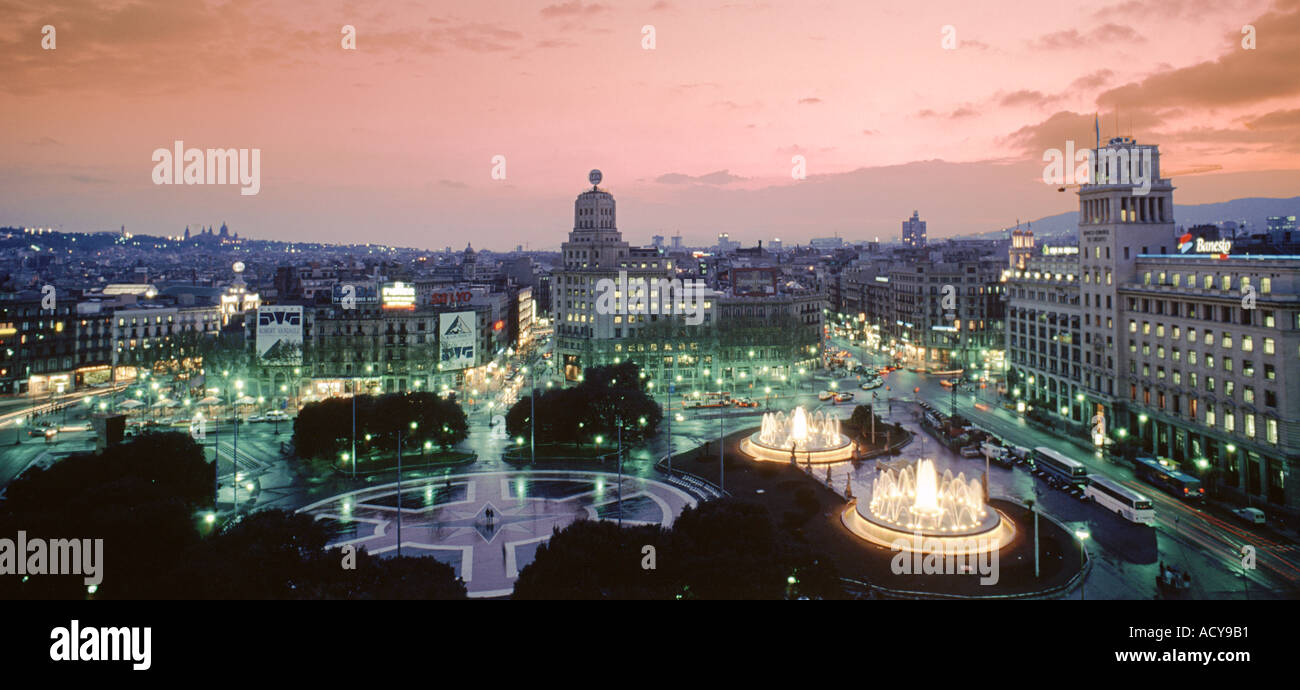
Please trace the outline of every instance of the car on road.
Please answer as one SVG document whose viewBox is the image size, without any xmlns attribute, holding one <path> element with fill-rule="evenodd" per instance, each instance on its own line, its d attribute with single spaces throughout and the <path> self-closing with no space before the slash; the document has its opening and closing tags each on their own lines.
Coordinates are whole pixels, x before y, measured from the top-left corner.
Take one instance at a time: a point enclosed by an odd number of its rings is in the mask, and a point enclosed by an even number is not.
<svg viewBox="0 0 1300 690">
<path fill-rule="evenodd" d="M 266 414 L 266 421 L 286 421 L 288 418 L 288 414 L 282 410 L 272 410 Z"/>
<path fill-rule="evenodd" d="M 872 390 L 881 387 L 884 383 L 879 379 L 870 379 L 861 384 L 860 388 L 863 390 Z"/>
<path fill-rule="evenodd" d="M 731 401 L 734 407 L 751 408 L 759 407 L 759 403 L 751 399 L 743 397 L 736 398 Z"/>
<path fill-rule="evenodd" d="M 946 388 L 953 388 L 956 384 L 955 380 L 949 379 L 944 379 L 940 381 L 940 385 Z"/>
<path fill-rule="evenodd" d="M 840 392 L 835 397 L 836 402 L 846 402 L 854 400 L 854 393 L 850 392 Z"/>
<path fill-rule="evenodd" d="M 824 390 L 819 392 L 817 396 L 819 401 L 827 401 L 831 400 L 835 397 L 835 393 L 829 390 Z"/>
<path fill-rule="evenodd" d="M 1266 524 L 1266 514 L 1260 509 L 1251 507 L 1237 509 L 1232 511 L 1234 515 L 1250 524 Z"/>
<path fill-rule="evenodd" d="M 245 418 L 245 423 L 258 423 L 266 421 L 266 417 L 260 414 L 252 414 Z"/>
<path fill-rule="evenodd" d="M 960 454 L 963 458 L 977 458 L 982 456 L 981 448 L 977 445 L 970 445 L 961 449 Z"/>
</svg>

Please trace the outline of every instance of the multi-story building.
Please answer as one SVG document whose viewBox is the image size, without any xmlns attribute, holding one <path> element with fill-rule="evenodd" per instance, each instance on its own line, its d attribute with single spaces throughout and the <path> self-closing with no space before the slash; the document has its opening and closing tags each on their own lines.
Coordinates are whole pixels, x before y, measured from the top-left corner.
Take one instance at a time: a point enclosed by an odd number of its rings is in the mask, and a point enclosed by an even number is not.
<svg viewBox="0 0 1300 690">
<path fill-rule="evenodd" d="M 218 304 L 182 306 L 161 304 L 138 304 L 117 309 L 111 312 L 113 350 L 112 361 L 114 367 L 145 365 L 160 361 L 180 360 L 198 354 L 202 338 L 215 338 L 222 328 L 222 315 Z"/>
<path fill-rule="evenodd" d="M 919 212 L 915 210 L 910 218 L 902 222 L 902 244 L 906 247 L 924 247 L 926 244 L 926 222 L 919 219 Z"/>
<path fill-rule="evenodd" d="M 576 198 L 574 227 L 562 249 L 564 265 L 553 273 L 553 308 L 556 356 L 567 380 L 577 380 L 585 367 L 635 360 L 649 377 L 661 383 L 658 390 L 726 387 L 760 394 L 763 388 L 792 381 L 801 368 L 809 374 L 819 361 L 825 294 L 787 281 L 774 286 L 775 292 L 761 296 L 738 295 L 702 288 L 690 297 L 698 300 L 698 320 L 681 313 L 639 313 L 627 308 L 605 313 L 596 308 L 602 279 L 618 285 L 615 297 L 622 297 L 623 285 L 618 281 L 671 281 L 679 275 L 696 275 L 707 281 L 718 272 L 701 265 L 681 266 L 657 249 L 630 247 L 617 230 L 614 197 L 605 190 L 594 187 Z"/>
<path fill-rule="evenodd" d="M 1026 257 L 1022 268 L 1008 268 L 1006 331 L 1007 362 L 1018 374 L 1008 391 L 1015 399 L 1056 411 L 1076 423 L 1084 425 L 1090 412 L 1080 399 L 1082 376 L 1082 314 L 1077 246 L 1043 245 L 1039 254 Z"/>
<path fill-rule="evenodd" d="M 1101 150 L 1095 160 L 1114 159 L 1117 153 L 1150 161 L 1150 189 L 1145 195 L 1111 175 L 1081 188 L 1078 253 L 1032 259 L 1023 271 L 1013 271 L 1008 286 L 1009 394 L 1031 405 L 1087 426 L 1096 443 L 1135 441 L 1144 452 L 1181 462 L 1187 471 L 1202 473 L 1229 496 L 1258 498 L 1292 510 L 1300 509 L 1300 493 L 1286 480 L 1300 459 L 1300 256 L 1232 255 L 1231 240 L 1189 240 L 1182 243 L 1175 229 L 1170 181 L 1159 177 L 1158 149 L 1118 137 Z"/>
<path fill-rule="evenodd" d="M 85 385 L 108 382 L 111 378 L 110 363 L 110 328 L 107 314 L 85 313 L 79 307 L 78 296 L 69 294 L 48 296 L 39 291 L 0 294 L 0 393 L 8 394 L 38 396 L 70 392 Z"/>
<path fill-rule="evenodd" d="M 1005 309 L 1002 278 L 1007 264 L 997 259 L 985 258 L 953 261 L 935 260 L 893 265 L 888 274 L 889 293 L 894 304 L 893 325 L 886 318 L 885 330 L 902 350 L 904 359 L 917 366 L 931 368 L 984 368 L 990 358 L 996 358 L 1003 349 Z"/>
</svg>

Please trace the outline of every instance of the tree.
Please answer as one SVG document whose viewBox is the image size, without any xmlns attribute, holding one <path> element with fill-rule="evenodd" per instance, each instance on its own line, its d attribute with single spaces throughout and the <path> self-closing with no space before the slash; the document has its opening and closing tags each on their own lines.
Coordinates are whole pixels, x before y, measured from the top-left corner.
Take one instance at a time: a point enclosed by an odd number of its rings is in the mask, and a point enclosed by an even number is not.
<svg viewBox="0 0 1300 690">
<path fill-rule="evenodd" d="M 536 411 L 536 441 L 543 443 L 585 443 L 599 435 L 612 440 L 621 428 L 624 443 L 638 443 L 655 434 L 662 419 L 661 407 L 648 394 L 638 366 L 629 362 L 605 367 L 591 367 L 584 370 L 583 381 L 576 386 L 539 393 L 536 389 L 531 396 L 537 396 Z M 530 396 L 519 400 L 506 414 L 506 428 L 509 435 L 527 437 L 531 430 L 530 417 L 534 408 Z"/>
<path fill-rule="evenodd" d="M 725 599 L 776 599 L 788 597 L 836 598 L 844 596 L 837 572 L 831 562 L 781 536 L 764 505 L 726 497 L 684 510 L 669 531 L 654 526 L 619 527 L 615 522 L 582 520 L 556 531 L 549 542 L 539 547 L 534 561 L 524 568 L 515 586 L 515 599 L 655 599 L 678 598 Z M 655 569 L 646 569 L 647 546 L 653 547 Z"/>
<path fill-rule="evenodd" d="M 425 439 L 433 438 L 446 450 L 468 437 L 468 421 L 458 403 L 443 399 L 431 392 L 385 394 L 377 397 L 364 395 L 355 397 L 357 438 L 370 434 L 376 447 L 395 452 L 397 436 L 400 430 L 404 447 L 420 447 Z M 300 457 L 334 459 L 352 446 L 352 419 L 354 400 L 350 398 L 331 398 L 304 406 L 294 422 L 294 442 Z M 409 428 L 412 421 L 417 423 L 416 429 Z"/>
<path fill-rule="evenodd" d="M 277 510 L 257 512 L 190 550 L 167 579 L 176 585 L 164 591 L 166 597 L 213 599 L 464 599 L 467 591 L 451 567 L 430 557 L 381 558 L 359 550 L 348 560 L 340 549 L 324 549 L 329 537 L 328 527 L 309 516 Z"/>
<path fill-rule="evenodd" d="M 534 560 L 521 572 L 514 589 L 514 599 L 669 599 L 673 591 L 673 582 L 667 570 L 645 568 L 646 546 L 653 547 L 655 564 L 672 560 L 666 552 L 667 533 L 658 526 L 639 526 L 623 528 L 610 521 L 578 520 L 562 530 L 556 530 L 549 542 L 539 546 Z"/>
<path fill-rule="evenodd" d="M 164 579 L 161 575 L 178 555 L 200 540 L 196 512 L 211 508 L 214 467 L 204 460 L 201 448 L 185 433 L 145 433 L 129 443 L 113 446 L 100 453 L 69 456 L 44 470 L 32 469 L 10 485 L 0 518 L 0 534 L 14 534 L 21 529 L 34 538 L 103 539 L 103 562 L 98 564 L 103 577 L 97 596 L 125 598 L 153 598 Z M 15 578 L 0 577 L 0 597 L 45 598 L 79 598 L 86 594 L 82 576 L 32 577 L 25 582 Z"/>
</svg>

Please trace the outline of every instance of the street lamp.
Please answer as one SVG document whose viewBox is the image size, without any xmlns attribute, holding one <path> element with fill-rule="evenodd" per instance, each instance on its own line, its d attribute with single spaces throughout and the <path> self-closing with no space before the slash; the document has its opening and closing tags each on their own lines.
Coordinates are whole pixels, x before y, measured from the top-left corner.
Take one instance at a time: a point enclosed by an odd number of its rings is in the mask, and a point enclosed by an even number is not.
<svg viewBox="0 0 1300 690">
<path fill-rule="evenodd" d="M 1085 543 L 1091 536 L 1089 531 L 1085 528 L 1081 528 L 1075 531 L 1075 535 L 1078 540 L 1080 551 L 1081 565 L 1081 570 L 1086 559 L 1086 548 Z M 1080 578 L 1081 600 L 1085 599 L 1085 578 Z"/>
<path fill-rule="evenodd" d="M 399 426 L 397 432 L 397 494 L 396 498 L 397 520 L 397 555 L 401 557 L 402 537 L 401 535 L 402 527 L 402 430 Z M 408 425 L 413 433 L 418 427 L 418 423 L 413 421 Z"/>
</svg>

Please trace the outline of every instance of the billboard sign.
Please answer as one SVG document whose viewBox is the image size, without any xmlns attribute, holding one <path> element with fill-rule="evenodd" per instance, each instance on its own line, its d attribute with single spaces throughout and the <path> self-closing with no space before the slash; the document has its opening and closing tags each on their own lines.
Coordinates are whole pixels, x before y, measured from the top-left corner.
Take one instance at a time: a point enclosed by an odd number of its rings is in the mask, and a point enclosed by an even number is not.
<svg viewBox="0 0 1300 690">
<path fill-rule="evenodd" d="M 388 310 L 396 309 L 411 310 L 415 309 L 415 288 L 411 285 L 399 281 L 383 285 L 381 292 L 382 308 Z"/>
<path fill-rule="evenodd" d="M 473 298 L 474 292 L 467 290 L 451 290 L 431 293 L 429 303 L 434 306 L 453 306 L 461 304 L 469 304 Z"/>
<path fill-rule="evenodd" d="M 477 330 L 477 320 L 475 311 L 443 313 L 439 315 L 439 344 L 441 355 L 441 365 L 443 370 L 456 370 L 471 367 L 475 364 L 475 349 Z"/>
<path fill-rule="evenodd" d="M 302 364 L 303 330 L 303 308 L 299 306 L 260 306 L 258 312 L 256 343 L 259 361 L 263 364 L 296 366 Z"/>
</svg>

